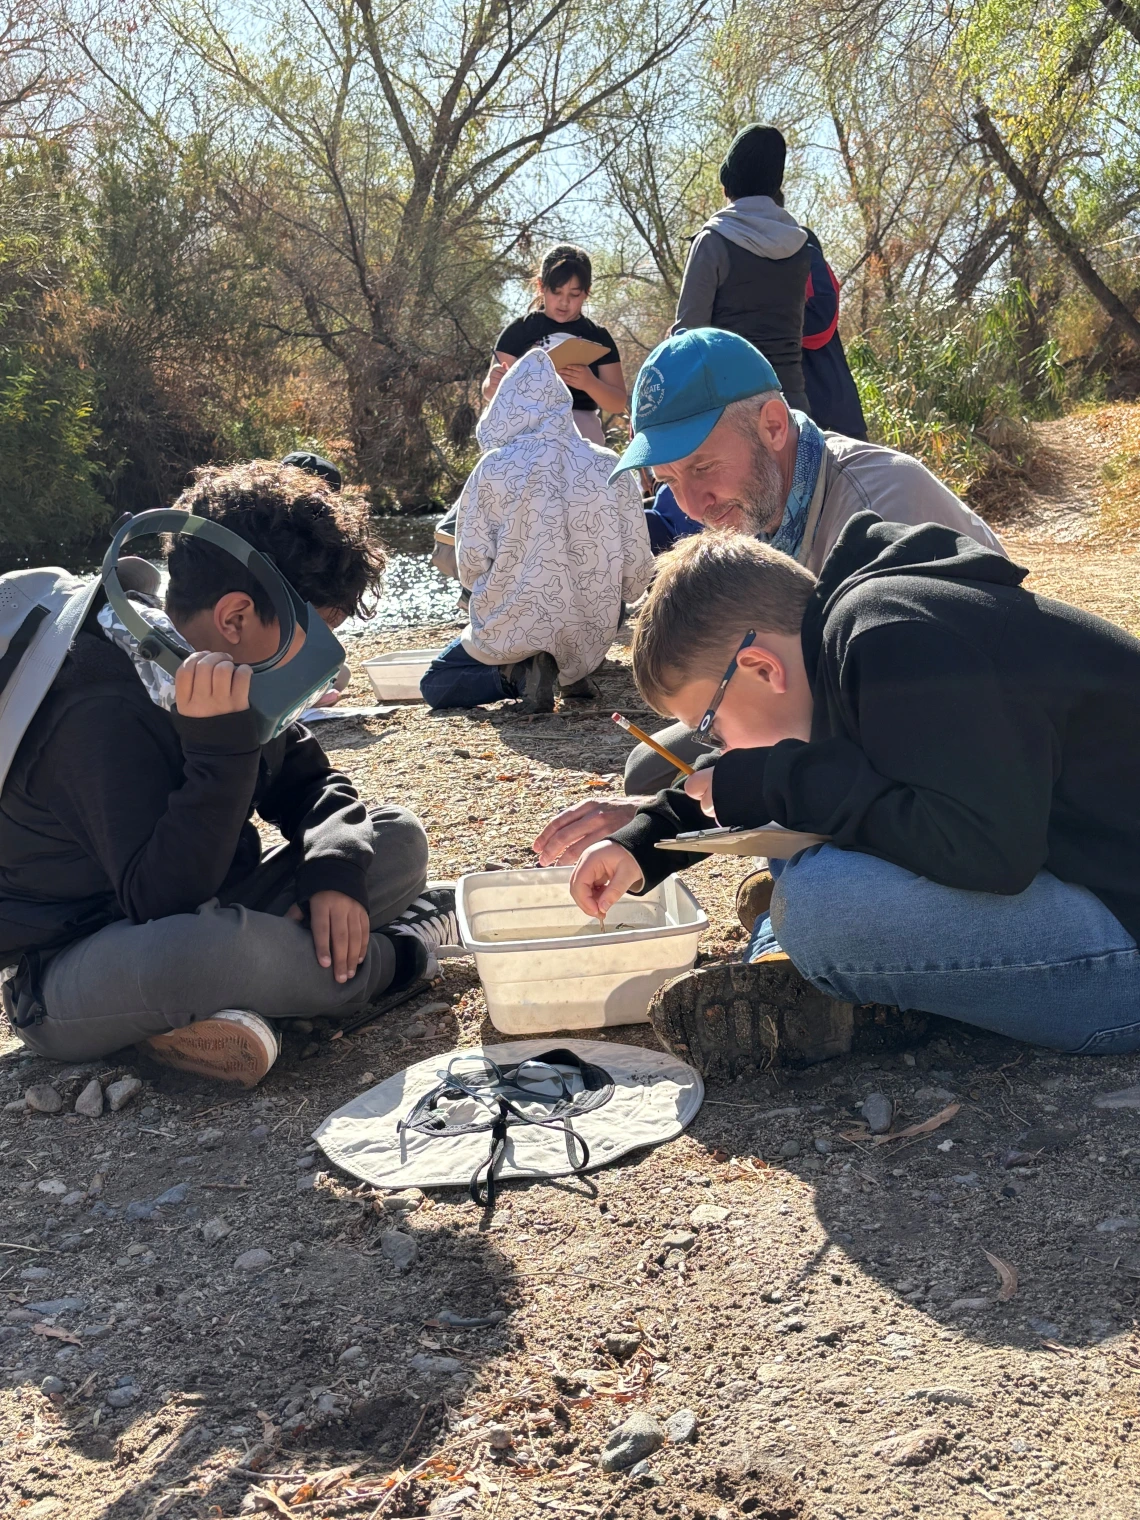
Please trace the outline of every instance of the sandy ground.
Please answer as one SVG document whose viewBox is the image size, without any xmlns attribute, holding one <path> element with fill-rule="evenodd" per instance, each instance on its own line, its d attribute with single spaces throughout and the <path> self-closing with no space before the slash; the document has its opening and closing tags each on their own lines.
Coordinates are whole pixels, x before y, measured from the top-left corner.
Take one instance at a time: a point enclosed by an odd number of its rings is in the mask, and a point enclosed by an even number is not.
<svg viewBox="0 0 1140 1520">
<path fill-rule="evenodd" d="M 907 1050 L 871 1049 L 814 1069 L 709 1089 L 706 1105 L 683 1138 L 577 1182 L 508 1187 L 491 1217 L 456 1192 L 439 1192 L 399 1213 L 313 1153 L 310 1129 L 349 1096 L 423 1057 L 494 1035 L 471 963 L 454 961 L 428 996 L 357 1035 L 291 1026 L 279 1064 L 254 1093 L 232 1092 L 160 1071 L 128 1050 L 117 1061 L 61 1073 L 9 1042 L 0 1055 L 0 1105 L 51 1081 L 63 1100 L 59 1115 L 0 1112 L 0 1516 L 192 1520 L 257 1512 L 315 1520 L 436 1514 L 518 1520 L 546 1516 L 875 1520 L 908 1515 L 1059 1520 L 1140 1515 L 1140 1089 L 1120 1107 L 1097 1099 L 1140 1084 L 1140 1057 L 1060 1058 L 937 1020 Z M 525 720 L 507 708 L 437 718 L 414 706 L 366 723 L 330 725 L 324 740 L 370 800 L 401 800 L 426 820 L 439 876 L 528 859 L 532 834 L 558 806 L 617 787 L 626 745 L 607 713 L 639 710 L 620 643 L 603 671 L 599 711 Z M 1136 553 L 1006 532 L 1037 586 L 1140 628 Z M 663 1421 L 691 1410 L 696 1439 L 669 1441 L 630 1474 L 604 1474 L 597 1458 L 611 1428 L 641 1409 Z M 714 958 L 741 948 L 731 904 L 738 866 L 707 864 L 687 878 L 712 921 L 701 952 Z M 92 1077 L 139 1076 L 143 1087 L 120 1111 L 86 1119 L 69 1109 Z M 942 1114 L 936 1129 L 876 1145 L 860 1130 L 859 1107 L 875 1092 L 895 1105 L 895 1131 Z M 448 628 L 358 640 L 352 655 L 444 639 Z M 402 1274 L 380 1245 L 393 1223 L 416 1254 Z M 441 1310 L 498 1319 L 483 1329 L 440 1326 Z M 667 1250 L 668 1233 L 693 1234 L 690 1249 Z M 645 1025 L 614 1036 L 649 1043 Z"/>
</svg>

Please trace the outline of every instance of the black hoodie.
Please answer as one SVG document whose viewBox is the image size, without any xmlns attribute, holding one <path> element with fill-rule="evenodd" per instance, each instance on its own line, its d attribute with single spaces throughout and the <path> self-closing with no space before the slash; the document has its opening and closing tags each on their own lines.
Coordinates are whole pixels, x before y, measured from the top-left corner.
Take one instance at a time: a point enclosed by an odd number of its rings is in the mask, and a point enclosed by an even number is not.
<svg viewBox="0 0 1140 1520">
<path fill-rule="evenodd" d="M 827 560 L 802 622 L 802 649 L 815 703 L 811 739 L 727 752 L 715 762 L 713 801 L 720 824 L 754 826 L 769 822 L 830 835 L 836 845 L 883 858 L 949 887 L 1005 894 L 1021 893 L 1041 869 L 1093 891 L 1135 939 L 1140 940 L 1140 641 L 1104 619 L 1020 588 L 1027 572 L 948 528 L 933 525 L 905 528 L 863 512 L 849 521 Z M 679 786 L 661 795 L 615 837 L 636 855 L 649 887 L 677 868 L 678 855 L 653 849 L 653 842 L 709 823 Z"/>
<path fill-rule="evenodd" d="M 249 710 L 205 718 L 187 718 L 153 704 L 128 656 L 109 642 L 91 618 L 74 645 L 21 742 L 0 797 L 0 963 L 7 966 L 29 951 L 57 948 L 122 917 L 137 923 L 193 910 L 220 892 L 236 887 L 259 863 L 261 841 L 249 815 L 255 810 L 301 848 L 296 890 L 302 903 L 321 890 L 338 890 L 367 906 L 366 871 L 373 855 L 371 819 L 347 777 L 333 769 L 317 741 L 298 723 L 262 747 Z"/>
</svg>

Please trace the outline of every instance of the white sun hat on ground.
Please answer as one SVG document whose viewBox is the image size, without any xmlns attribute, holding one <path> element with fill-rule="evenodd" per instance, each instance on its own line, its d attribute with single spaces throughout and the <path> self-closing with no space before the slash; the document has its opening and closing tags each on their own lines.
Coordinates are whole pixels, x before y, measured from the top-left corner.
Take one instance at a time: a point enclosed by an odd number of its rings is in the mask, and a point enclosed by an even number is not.
<svg viewBox="0 0 1140 1520">
<path fill-rule="evenodd" d="M 480 1202 L 481 1179 L 491 1168 L 490 1202 L 496 1181 L 561 1177 L 596 1170 L 633 1151 L 660 1144 L 680 1134 L 697 1113 L 705 1096 L 698 1072 L 665 1051 L 609 1042 L 549 1036 L 448 1052 L 428 1058 L 359 1095 L 324 1120 L 312 1135 L 332 1161 L 360 1179 L 379 1187 L 469 1187 Z"/>
</svg>

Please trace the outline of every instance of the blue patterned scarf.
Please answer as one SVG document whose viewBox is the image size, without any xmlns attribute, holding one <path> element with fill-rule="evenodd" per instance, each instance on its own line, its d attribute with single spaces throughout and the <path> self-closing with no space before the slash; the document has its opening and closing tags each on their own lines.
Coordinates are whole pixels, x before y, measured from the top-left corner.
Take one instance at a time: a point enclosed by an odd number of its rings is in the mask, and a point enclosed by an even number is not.
<svg viewBox="0 0 1140 1520">
<path fill-rule="evenodd" d="M 782 519 L 774 535 L 758 535 L 774 548 L 795 558 L 800 551 L 811 503 L 825 451 L 824 435 L 811 418 L 802 412 L 790 409 L 790 414 L 798 426 L 799 436 L 793 482 L 786 502 Z"/>
</svg>

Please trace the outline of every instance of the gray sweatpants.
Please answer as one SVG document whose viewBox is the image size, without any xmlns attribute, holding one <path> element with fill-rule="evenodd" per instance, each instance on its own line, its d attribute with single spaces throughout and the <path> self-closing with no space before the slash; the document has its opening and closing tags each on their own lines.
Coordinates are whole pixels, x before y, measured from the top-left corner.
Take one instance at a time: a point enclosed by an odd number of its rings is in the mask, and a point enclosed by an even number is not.
<svg viewBox="0 0 1140 1520">
<path fill-rule="evenodd" d="M 645 744 L 638 744 L 628 757 L 624 775 L 624 789 L 627 796 L 652 795 L 675 784 L 681 773 Z M 654 738 L 689 764 L 695 764 L 699 757 L 710 752 L 713 747 L 694 740 L 692 730 L 679 722 L 653 733 Z"/>
<path fill-rule="evenodd" d="M 253 874 L 222 899 L 211 899 L 192 913 L 172 915 L 140 925 L 117 922 L 55 954 L 41 970 L 42 1018 L 17 1030 L 24 1043 L 44 1057 L 67 1061 L 89 1060 L 228 1008 L 251 1009 L 268 1018 L 349 1014 L 362 1009 L 391 982 L 395 959 L 389 939 L 372 935 L 365 959 L 354 976 L 342 985 L 317 961 L 309 928 L 283 916 L 295 901 L 295 873 L 300 853 L 291 845 L 270 851 Z M 376 851 L 367 877 L 370 924 L 377 930 L 403 911 L 423 890 L 427 878 L 428 842 L 421 823 L 405 809 L 386 807 L 372 810 Z M 19 1014 L 25 1016 L 26 996 L 20 996 Z"/>
</svg>

